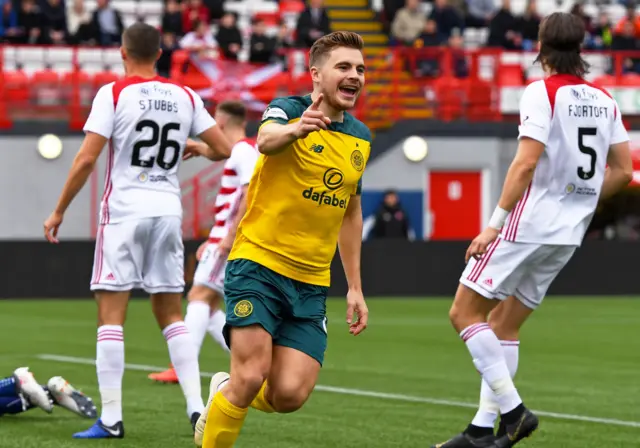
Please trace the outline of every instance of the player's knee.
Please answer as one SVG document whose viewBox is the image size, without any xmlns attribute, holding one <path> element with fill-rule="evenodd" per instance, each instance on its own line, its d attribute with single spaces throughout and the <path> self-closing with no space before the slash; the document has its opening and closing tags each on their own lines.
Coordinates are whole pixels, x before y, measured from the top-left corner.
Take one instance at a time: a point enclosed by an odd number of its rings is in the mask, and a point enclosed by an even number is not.
<svg viewBox="0 0 640 448">
<path fill-rule="evenodd" d="M 257 363 L 253 363 L 249 364 L 245 364 L 242 368 L 239 368 L 234 371 L 229 384 L 234 390 L 237 393 L 252 399 L 260 390 L 268 375 L 268 365 L 261 365 Z"/>
<path fill-rule="evenodd" d="M 454 302 L 449 311 L 449 317 L 450 321 L 454 328 L 458 329 L 463 319 L 464 312 L 459 305 Z"/>
<path fill-rule="evenodd" d="M 309 392 L 303 387 L 299 387 L 294 383 L 289 383 L 285 385 L 279 385 L 270 391 L 269 397 L 270 403 L 278 413 L 290 413 L 299 410 L 307 400 L 309 396 Z"/>
</svg>

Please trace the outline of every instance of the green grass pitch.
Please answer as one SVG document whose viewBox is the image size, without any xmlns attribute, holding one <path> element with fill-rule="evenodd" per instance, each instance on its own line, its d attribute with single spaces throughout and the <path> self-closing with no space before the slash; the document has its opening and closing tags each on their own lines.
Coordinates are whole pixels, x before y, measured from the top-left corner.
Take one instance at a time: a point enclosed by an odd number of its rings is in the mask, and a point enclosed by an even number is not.
<svg viewBox="0 0 640 448">
<path fill-rule="evenodd" d="M 447 315 L 450 300 L 370 300 L 370 327 L 363 335 L 354 338 L 347 333 L 344 301 L 336 299 L 329 302 L 329 347 L 319 383 L 339 390 L 318 389 L 302 411 L 289 415 L 267 415 L 251 410 L 237 448 L 354 448 L 427 447 L 462 430 L 475 412 L 469 406 L 477 402 L 480 379 L 464 346 L 450 326 Z M 551 297 L 526 325 L 521 337 L 520 368 L 516 383 L 528 407 L 559 415 L 542 417 L 539 432 L 518 446 L 568 448 L 637 446 L 640 435 L 640 300 L 607 298 L 575 299 Z M 60 374 L 99 401 L 95 369 L 89 363 L 96 353 L 95 305 L 90 301 L 0 301 L 0 374 L 10 374 L 17 366 L 29 366 L 41 382 Z M 59 448 L 89 446 L 114 446 L 126 448 L 193 447 L 191 433 L 179 386 L 152 384 L 143 370 L 128 369 L 124 381 L 124 407 L 126 438 L 120 441 L 73 441 L 70 435 L 92 424 L 58 407 L 51 416 L 37 409 L 20 415 L 0 418 L 0 448 Z M 166 366 L 169 360 L 165 343 L 151 315 L 148 301 L 131 302 L 125 333 L 127 363 L 143 366 Z M 209 338 L 204 344 L 200 362 L 203 371 L 213 372 L 227 369 L 228 359 Z M 75 357 L 79 363 L 39 359 L 41 354 Z M 203 394 L 208 390 L 208 380 L 203 378 Z M 587 418 L 610 419 L 606 422 L 591 421 Z"/>
</svg>

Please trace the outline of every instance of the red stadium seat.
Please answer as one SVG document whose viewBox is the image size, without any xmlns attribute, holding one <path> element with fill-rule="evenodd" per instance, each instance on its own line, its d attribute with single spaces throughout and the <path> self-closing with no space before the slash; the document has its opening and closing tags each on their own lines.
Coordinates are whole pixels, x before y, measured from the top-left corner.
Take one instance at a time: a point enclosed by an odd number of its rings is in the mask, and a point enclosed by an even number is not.
<svg viewBox="0 0 640 448">
<path fill-rule="evenodd" d="M 503 65 L 499 68 L 498 75 L 498 84 L 503 87 L 518 86 L 522 86 L 524 83 L 524 74 L 522 66 L 518 65 Z"/>
<path fill-rule="evenodd" d="M 622 86 L 626 86 L 639 87 L 640 85 L 640 75 L 632 73 L 628 73 L 620 77 L 618 84 Z"/>
<path fill-rule="evenodd" d="M 282 0 L 279 4 L 279 8 L 280 14 L 293 13 L 300 13 L 304 11 L 305 6 L 303 2 L 296 0 Z"/>
<path fill-rule="evenodd" d="M 29 89 L 28 91 L 29 80 L 28 76 L 21 69 L 16 71 L 6 71 L 3 73 L 4 79 L 4 87 L 5 97 L 8 102 L 14 103 L 27 101 L 29 97 Z"/>
<path fill-rule="evenodd" d="M 100 72 L 96 73 L 93 77 L 93 82 L 95 87 L 99 87 L 112 82 L 119 80 L 121 78 L 117 74 L 109 71 Z"/>
<path fill-rule="evenodd" d="M 58 72 L 48 69 L 43 70 L 35 72 L 32 77 L 32 83 L 36 85 L 36 86 L 40 85 L 45 86 L 51 86 L 59 84 L 60 80 L 60 76 Z"/>
<path fill-rule="evenodd" d="M 594 80 L 594 84 L 604 87 L 609 87 L 614 86 L 618 84 L 617 79 L 615 76 L 605 74 L 595 79 Z"/>
</svg>

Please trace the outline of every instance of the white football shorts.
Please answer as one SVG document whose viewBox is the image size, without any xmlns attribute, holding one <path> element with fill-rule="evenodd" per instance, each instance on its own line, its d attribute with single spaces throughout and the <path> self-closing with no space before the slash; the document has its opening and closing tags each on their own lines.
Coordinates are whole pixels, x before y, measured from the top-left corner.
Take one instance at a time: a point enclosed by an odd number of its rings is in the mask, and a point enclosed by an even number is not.
<svg viewBox="0 0 640 448">
<path fill-rule="evenodd" d="M 148 293 L 181 293 L 184 289 L 184 248 L 182 239 L 181 218 L 177 216 L 163 216 L 125 221 L 101 225 L 97 235 L 91 290 L 129 291 L 135 288 L 143 289 Z"/>
<path fill-rule="evenodd" d="M 202 285 L 223 295 L 224 293 L 224 284 L 225 272 L 227 261 L 227 255 L 222 256 L 217 249 L 219 245 L 212 243 L 208 244 L 203 252 L 196 269 L 193 282 L 194 285 Z"/>
<path fill-rule="evenodd" d="M 460 283 L 474 290 L 485 298 L 503 300 L 513 295 L 530 309 L 536 309 L 542 302 L 552 282 L 570 259 L 578 246 L 560 245 L 550 245 L 510 242 L 499 238 L 488 247 L 484 256 L 478 260 L 472 258 L 467 265 L 460 279 Z"/>
</svg>

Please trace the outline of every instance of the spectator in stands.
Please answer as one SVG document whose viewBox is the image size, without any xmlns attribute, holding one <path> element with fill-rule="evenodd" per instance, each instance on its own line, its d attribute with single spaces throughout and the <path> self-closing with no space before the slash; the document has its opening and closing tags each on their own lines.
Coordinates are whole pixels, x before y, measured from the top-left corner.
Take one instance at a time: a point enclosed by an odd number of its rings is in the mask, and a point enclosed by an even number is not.
<svg viewBox="0 0 640 448">
<path fill-rule="evenodd" d="M 516 29 L 518 29 L 522 38 L 522 48 L 527 51 L 531 51 L 536 47 L 538 39 L 538 33 L 541 21 L 540 17 L 537 13 L 536 0 L 529 0 L 526 7 L 525 12 L 521 17 L 517 19 Z"/>
<path fill-rule="evenodd" d="M 494 0 L 468 0 L 468 10 L 466 18 L 466 26 L 470 28 L 484 28 L 488 26 L 496 11 Z"/>
<path fill-rule="evenodd" d="M 374 222 L 368 235 L 372 239 L 384 238 L 411 239 L 412 235 L 408 218 L 401 204 L 397 193 L 392 190 L 387 190 L 384 195 L 383 200 L 378 210 L 373 218 Z M 368 220 L 370 225 L 370 217 Z"/>
<path fill-rule="evenodd" d="M 385 32 L 390 33 L 391 31 L 391 25 L 395 19 L 397 12 L 405 6 L 405 0 L 383 0 L 383 16 L 382 18 L 385 29 Z"/>
<path fill-rule="evenodd" d="M 597 21 L 592 27 L 592 32 L 588 38 L 587 43 L 587 48 L 597 50 L 602 50 L 611 47 L 613 37 L 611 21 L 606 11 L 602 11 L 599 15 Z"/>
<path fill-rule="evenodd" d="M 448 4 L 448 0 L 435 0 L 434 5 L 429 18 L 435 21 L 437 24 L 438 31 L 444 39 L 449 39 L 456 29 L 458 34 L 462 34 L 464 27 L 464 19 L 457 10 Z"/>
<path fill-rule="evenodd" d="M 97 0 L 97 9 L 93 12 L 92 24 L 95 35 L 95 39 L 99 45 L 106 46 L 120 45 L 121 41 L 121 36 L 124 28 L 120 12 L 110 6 L 109 0 Z"/>
<path fill-rule="evenodd" d="M 635 32 L 635 37 L 640 39 L 640 17 L 636 13 L 635 5 L 632 5 L 627 8 L 627 13 L 616 25 L 615 29 L 614 34 L 621 34 L 627 22 L 633 24 Z"/>
<path fill-rule="evenodd" d="M 517 22 L 511 11 L 511 7 L 510 0 L 503 0 L 501 8 L 490 22 L 487 46 L 492 47 L 500 47 L 511 50 L 522 49 L 522 37 L 517 31 Z"/>
<path fill-rule="evenodd" d="M 457 78 L 466 78 L 469 74 L 469 70 L 464 47 L 464 39 L 461 33 L 454 31 L 449 39 L 449 47 L 451 50 L 451 59 L 453 75 Z"/>
<path fill-rule="evenodd" d="M 68 39 L 67 16 L 64 4 L 59 0 L 48 0 L 43 8 L 43 28 L 42 43 L 47 44 L 61 45 L 66 43 Z"/>
<path fill-rule="evenodd" d="M 208 52 L 216 48 L 217 44 L 211 33 L 207 22 L 196 21 L 192 24 L 195 28 L 194 31 L 188 32 L 180 41 L 179 46 L 183 49 L 187 50 L 200 56 L 204 56 Z"/>
<path fill-rule="evenodd" d="M 309 0 L 309 5 L 300 15 L 297 24 L 297 32 L 298 44 L 309 49 L 317 39 L 331 32 L 331 23 L 327 12 L 323 4 L 323 0 Z"/>
<path fill-rule="evenodd" d="M 176 0 L 168 0 L 166 1 L 161 23 L 162 31 L 164 33 L 170 33 L 176 36 L 183 36 L 183 22 L 182 13 L 180 9 L 180 6 Z"/>
<path fill-rule="evenodd" d="M 90 13 L 84 8 L 84 0 L 74 0 L 72 8 L 67 11 L 67 24 L 70 42 L 76 44 L 86 44 L 95 43 L 94 38 L 94 33 L 92 29 L 91 22 L 92 18 Z"/>
<path fill-rule="evenodd" d="M 571 9 L 570 13 L 581 18 L 584 23 L 586 32 L 590 31 L 591 24 L 591 20 L 590 16 L 585 13 L 583 3 L 580 1 L 574 3 Z"/>
<path fill-rule="evenodd" d="M 183 11 L 183 17 L 182 32 L 187 33 L 193 31 L 195 27 L 194 21 L 203 22 L 209 25 L 210 21 L 210 12 L 206 6 L 202 4 L 202 0 L 184 0 L 186 4 Z"/>
<path fill-rule="evenodd" d="M 11 0 L 2 0 L 0 8 L 0 39 L 2 42 L 13 43 L 17 43 L 20 35 L 20 31 L 18 19 L 18 13 L 14 8 Z"/>
<path fill-rule="evenodd" d="M 293 48 L 295 43 L 293 36 L 293 30 L 288 27 L 286 22 L 282 21 L 279 26 L 278 31 L 276 37 L 276 42 L 274 50 L 276 60 L 284 64 L 283 70 L 288 72 L 288 57 L 286 53 L 287 50 Z"/>
<path fill-rule="evenodd" d="M 18 17 L 18 23 L 20 28 L 20 32 L 17 40 L 19 43 L 28 44 L 35 44 L 40 43 L 41 31 L 43 20 L 43 18 L 39 9 L 34 0 L 22 0 L 21 7 Z"/>
<path fill-rule="evenodd" d="M 270 62 L 274 59 L 274 53 L 276 45 L 276 38 L 266 35 L 267 27 L 265 21 L 258 18 L 253 25 L 250 40 L 250 47 L 249 62 L 256 64 L 266 64 Z"/>
<path fill-rule="evenodd" d="M 620 33 L 614 35 L 612 45 L 612 50 L 623 51 L 638 51 L 640 47 L 639 43 L 635 36 L 635 30 L 633 22 L 627 20 L 623 25 L 623 27 Z M 623 73 L 640 73 L 640 60 L 637 58 L 625 58 L 623 61 Z"/>
<path fill-rule="evenodd" d="M 441 52 L 434 49 L 441 46 L 446 42 L 438 32 L 436 22 L 430 19 L 425 21 L 424 29 L 414 44 L 414 48 L 427 48 L 420 55 L 416 62 L 416 70 L 415 75 L 418 77 L 427 77 L 434 78 L 439 76 L 439 60 Z"/>
<path fill-rule="evenodd" d="M 425 29 L 426 18 L 420 9 L 420 5 L 419 0 L 406 0 L 405 7 L 401 8 L 396 14 L 391 27 L 392 38 L 397 44 L 413 45 L 416 40 Z"/>
<path fill-rule="evenodd" d="M 238 55 L 243 45 L 243 40 L 241 32 L 237 24 L 237 16 L 232 12 L 225 12 L 220 22 L 216 38 L 222 54 L 224 58 L 235 61 L 238 59 Z"/>
<path fill-rule="evenodd" d="M 203 2 L 209 11 L 210 16 L 210 20 L 217 20 L 221 19 L 224 14 L 224 0 L 204 0 Z"/>
<path fill-rule="evenodd" d="M 159 74 L 164 77 L 168 77 L 170 76 L 172 56 L 175 50 L 179 48 L 175 34 L 170 32 L 163 32 L 161 45 L 162 53 L 160 57 L 157 62 L 156 67 Z"/>
</svg>

